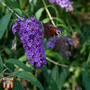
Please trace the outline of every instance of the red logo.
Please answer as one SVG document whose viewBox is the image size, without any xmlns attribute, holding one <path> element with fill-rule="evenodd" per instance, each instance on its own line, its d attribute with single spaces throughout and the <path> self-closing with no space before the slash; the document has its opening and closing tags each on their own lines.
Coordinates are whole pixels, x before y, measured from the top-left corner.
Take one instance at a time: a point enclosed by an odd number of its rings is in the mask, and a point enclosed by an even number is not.
<svg viewBox="0 0 90 90">
<path fill-rule="evenodd" d="M 2 79 L 3 89 L 13 89 L 14 83 L 14 78 L 16 77 L 2 77 Z"/>
</svg>

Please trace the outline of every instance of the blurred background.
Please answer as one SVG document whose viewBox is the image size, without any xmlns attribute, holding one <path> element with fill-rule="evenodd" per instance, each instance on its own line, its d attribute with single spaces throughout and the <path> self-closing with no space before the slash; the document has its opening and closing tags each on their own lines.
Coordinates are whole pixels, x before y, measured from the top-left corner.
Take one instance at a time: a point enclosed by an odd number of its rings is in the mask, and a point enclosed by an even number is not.
<svg viewBox="0 0 90 90">
<path fill-rule="evenodd" d="M 65 12 L 67 11 L 63 8 L 62 8 L 57 4 L 51 4 L 48 0 L 44 0 L 50 13 L 53 18 L 54 24 L 55 22 L 56 27 L 62 29 L 64 35 L 70 37 L 74 41 L 74 45 L 69 47 L 70 52 L 71 50 L 72 56 L 68 59 L 60 55 L 60 53 L 54 49 L 53 50 L 47 49 L 46 50 L 46 45 L 49 40 L 46 40 L 44 37 L 44 45 L 47 63 L 47 65 L 42 72 L 38 70 L 34 70 L 34 67 L 33 67 L 28 63 L 27 56 L 25 53 L 24 49 L 21 42 L 18 34 L 13 35 L 12 30 L 12 26 L 14 23 L 18 18 L 13 13 L 12 15 L 8 25 L 5 31 L 3 36 L 0 41 L 0 53 L 2 57 L 4 63 L 8 60 L 6 59 L 15 58 L 19 60 L 25 64 L 32 70 L 33 70 L 33 74 L 41 83 L 45 90 L 90 90 L 90 0 L 72 0 L 70 1 L 73 7 L 73 10 L 69 12 Z M 46 11 L 43 3 L 42 0 L 3 0 L 4 3 L 12 9 L 16 13 L 20 16 L 26 15 L 24 16 L 27 18 L 32 15 L 38 20 L 43 22 L 52 24 L 47 12 Z M 26 90 L 39 90 L 35 85 L 28 81 L 24 79 L 18 79 L 20 78 L 16 79 L 19 80 L 22 84 L 25 89 Z M 9 9 L 0 3 L 0 19 L 5 15 L 9 13 L 10 13 Z M 24 70 L 15 65 L 9 64 L 7 63 L 6 65 L 13 71 L 22 71 Z M 16 48 L 14 48 L 14 46 L 16 43 Z M 7 69 L 5 72 L 9 72 Z"/>
</svg>

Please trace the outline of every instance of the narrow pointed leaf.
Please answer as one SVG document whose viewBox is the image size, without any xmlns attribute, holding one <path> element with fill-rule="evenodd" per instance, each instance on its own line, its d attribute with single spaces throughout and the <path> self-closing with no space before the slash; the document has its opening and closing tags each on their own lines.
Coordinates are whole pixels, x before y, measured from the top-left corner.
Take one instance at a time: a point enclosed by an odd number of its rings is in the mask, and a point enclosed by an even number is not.
<svg viewBox="0 0 90 90">
<path fill-rule="evenodd" d="M 44 90 L 43 86 L 41 84 L 37 79 L 37 78 L 33 76 L 33 75 L 26 72 L 18 71 L 11 73 L 10 76 L 14 76 L 20 78 L 22 78 L 28 81 L 33 83 L 35 85 L 41 90 Z"/>
<path fill-rule="evenodd" d="M 14 88 L 11 90 L 25 90 L 25 89 L 21 83 L 21 82 L 15 79 L 14 82 Z"/>
<path fill-rule="evenodd" d="M 83 72 L 82 73 L 82 78 L 85 89 L 86 90 L 90 90 L 90 79 L 88 73 L 89 75 L 89 71 L 87 70 Z"/>
<path fill-rule="evenodd" d="M 22 62 L 16 59 L 15 59 L 11 58 L 13 59 L 9 59 L 5 62 L 7 63 L 11 63 L 16 65 L 20 67 L 26 71 L 33 73 L 32 72 L 23 62 Z"/>
<path fill-rule="evenodd" d="M 59 74 L 59 70 L 57 66 L 56 65 L 52 71 L 50 81 L 50 87 L 51 85 L 50 90 L 55 90 L 58 86 L 58 82 Z"/>
<path fill-rule="evenodd" d="M 44 8 L 40 8 L 35 14 L 35 19 L 36 17 L 38 21 L 39 20 L 41 16 L 43 11 L 44 11 Z"/>
<path fill-rule="evenodd" d="M 59 90 L 62 90 L 62 87 L 67 77 L 69 72 L 68 69 L 69 68 L 67 68 L 63 69 L 63 70 L 60 74 L 60 76 L 58 86 Z"/>
<path fill-rule="evenodd" d="M 86 64 L 89 64 L 90 62 L 90 54 L 89 52 L 88 58 Z"/>
<path fill-rule="evenodd" d="M 3 62 L 0 54 L 0 73 L 4 72 L 3 71 Z"/>
<path fill-rule="evenodd" d="M 12 14 L 13 13 L 8 13 L 10 14 L 7 14 L 1 18 L 0 23 L 0 39 L 1 39 L 7 27 L 10 20 L 10 18 Z"/>
</svg>

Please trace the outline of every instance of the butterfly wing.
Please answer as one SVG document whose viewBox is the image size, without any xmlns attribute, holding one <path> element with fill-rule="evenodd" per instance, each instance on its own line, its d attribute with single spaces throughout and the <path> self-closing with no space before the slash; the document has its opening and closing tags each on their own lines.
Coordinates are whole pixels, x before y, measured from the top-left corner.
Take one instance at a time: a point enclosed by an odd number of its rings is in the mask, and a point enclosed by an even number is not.
<svg viewBox="0 0 90 90">
<path fill-rule="evenodd" d="M 62 30 L 58 30 L 57 28 L 52 25 L 48 23 L 43 23 L 44 31 L 44 37 L 48 40 L 49 37 L 55 36 L 62 33 Z"/>
<path fill-rule="evenodd" d="M 48 39 L 50 36 L 51 31 L 50 30 L 49 25 L 51 25 L 47 23 L 43 23 L 44 31 L 44 36 L 48 41 Z"/>
</svg>

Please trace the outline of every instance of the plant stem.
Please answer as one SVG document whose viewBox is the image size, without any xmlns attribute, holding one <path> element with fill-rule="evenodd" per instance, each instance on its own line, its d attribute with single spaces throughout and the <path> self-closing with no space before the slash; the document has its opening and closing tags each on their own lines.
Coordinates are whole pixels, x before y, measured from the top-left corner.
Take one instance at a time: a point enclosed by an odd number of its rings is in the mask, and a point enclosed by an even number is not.
<svg viewBox="0 0 90 90">
<path fill-rule="evenodd" d="M 50 19 L 53 25 L 53 26 L 57 27 L 56 26 L 55 24 L 49 11 L 44 0 L 41 1 L 43 2 L 46 12 L 47 12 Z"/>
<path fill-rule="evenodd" d="M 50 59 L 51 58 L 46 57 L 46 59 L 56 65 L 63 67 L 70 67 L 76 69 L 81 69 L 79 70 L 84 71 L 86 70 L 78 67 L 70 66 L 63 64 L 61 64 Z"/>
<path fill-rule="evenodd" d="M 4 64 L 2 65 L 6 68 L 12 73 L 12 71 Z"/>
<path fill-rule="evenodd" d="M 13 13 L 19 18 L 22 18 L 16 13 L 9 7 L 4 3 L 1 1 L 0 2 L 5 6 Z"/>
<path fill-rule="evenodd" d="M 35 70 L 35 76 L 37 79 L 38 74 L 38 70 Z M 33 90 L 37 90 L 37 88 L 35 84 Z"/>
</svg>

